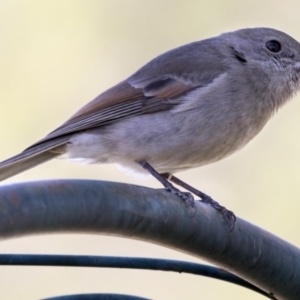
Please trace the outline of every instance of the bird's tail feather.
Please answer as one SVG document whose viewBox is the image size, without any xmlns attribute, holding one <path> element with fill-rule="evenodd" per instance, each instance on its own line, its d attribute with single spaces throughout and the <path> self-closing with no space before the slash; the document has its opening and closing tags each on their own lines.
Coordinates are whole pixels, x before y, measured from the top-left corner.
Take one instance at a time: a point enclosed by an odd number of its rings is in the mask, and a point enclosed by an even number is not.
<svg viewBox="0 0 300 300">
<path fill-rule="evenodd" d="M 42 163 L 47 161 L 62 154 L 62 152 L 57 150 L 61 148 L 61 146 L 65 145 L 69 139 L 68 135 L 64 137 L 62 137 L 55 139 L 46 141 L 40 144 L 37 144 L 32 147 L 28 148 L 22 152 L 0 163 L 0 181 L 4 180 L 15 175 L 27 170 Z"/>
</svg>

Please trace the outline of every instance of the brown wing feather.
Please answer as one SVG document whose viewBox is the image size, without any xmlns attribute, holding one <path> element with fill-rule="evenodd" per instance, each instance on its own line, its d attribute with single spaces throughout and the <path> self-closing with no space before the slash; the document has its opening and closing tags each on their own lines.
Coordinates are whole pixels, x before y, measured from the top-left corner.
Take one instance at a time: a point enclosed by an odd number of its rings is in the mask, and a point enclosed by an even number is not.
<svg viewBox="0 0 300 300">
<path fill-rule="evenodd" d="M 71 120 L 76 118 L 85 116 L 108 107 L 124 102 L 124 101 L 133 100 L 144 96 L 142 89 L 137 89 L 133 87 L 126 81 L 122 81 L 122 82 L 107 90 L 91 101 L 84 106 L 71 117 L 66 123 Z"/>
<path fill-rule="evenodd" d="M 190 90 L 194 87 L 193 85 L 183 80 L 178 80 L 173 78 L 167 77 L 168 78 L 163 78 L 155 80 L 149 83 L 143 87 L 144 94 L 149 97 L 154 96 L 154 97 L 167 99 L 176 98 L 180 96 Z"/>
<path fill-rule="evenodd" d="M 171 85 L 160 90 L 156 95 L 157 97 L 170 99 L 173 98 L 178 97 L 178 96 L 183 94 L 190 90 L 191 90 L 192 87 L 184 82 L 178 81 L 174 81 Z"/>
<path fill-rule="evenodd" d="M 182 80 L 178 80 L 171 78 L 161 78 L 163 79 L 156 80 L 148 84 L 143 88 L 144 94 L 149 97 L 144 99 L 143 106 L 143 113 L 152 113 L 164 110 L 170 109 L 174 106 L 179 104 L 183 101 L 181 96 L 182 96 L 189 91 L 196 87 Z"/>
</svg>

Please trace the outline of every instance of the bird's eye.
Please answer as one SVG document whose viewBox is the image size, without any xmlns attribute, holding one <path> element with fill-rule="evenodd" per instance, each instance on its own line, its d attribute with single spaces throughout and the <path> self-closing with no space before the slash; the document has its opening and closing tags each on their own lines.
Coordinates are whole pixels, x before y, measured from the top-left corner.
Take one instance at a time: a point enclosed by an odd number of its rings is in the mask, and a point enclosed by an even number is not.
<svg viewBox="0 0 300 300">
<path fill-rule="evenodd" d="M 281 50 L 281 45 L 278 41 L 274 40 L 271 40 L 266 43 L 266 47 L 270 52 L 277 53 Z"/>
</svg>

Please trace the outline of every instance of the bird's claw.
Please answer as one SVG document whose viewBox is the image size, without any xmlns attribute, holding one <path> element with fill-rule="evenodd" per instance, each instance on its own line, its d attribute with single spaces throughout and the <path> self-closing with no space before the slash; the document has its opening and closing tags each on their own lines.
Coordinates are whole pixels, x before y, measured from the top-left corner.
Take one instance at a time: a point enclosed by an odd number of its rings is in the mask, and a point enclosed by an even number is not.
<svg viewBox="0 0 300 300">
<path fill-rule="evenodd" d="M 220 205 L 217 201 L 214 200 L 210 197 L 206 195 L 206 196 L 202 198 L 202 202 L 211 206 L 217 210 L 221 212 L 221 213 L 225 219 L 229 224 L 230 227 L 229 232 L 233 231 L 233 230 L 235 226 L 236 218 L 235 214 L 231 211 L 226 209 L 225 207 Z"/>
<path fill-rule="evenodd" d="M 183 192 L 171 185 L 172 186 L 167 187 L 166 190 L 179 197 L 189 206 L 194 208 L 195 206 L 195 201 L 193 195 L 189 192 Z"/>
</svg>

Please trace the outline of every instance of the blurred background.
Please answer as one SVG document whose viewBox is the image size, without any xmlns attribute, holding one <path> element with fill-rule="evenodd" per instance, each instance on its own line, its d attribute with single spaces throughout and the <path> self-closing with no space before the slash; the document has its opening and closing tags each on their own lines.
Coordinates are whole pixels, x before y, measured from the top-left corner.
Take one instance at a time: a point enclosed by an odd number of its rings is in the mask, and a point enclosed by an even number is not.
<svg viewBox="0 0 300 300">
<path fill-rule="evenodd" d="M 127 77 L 152 58 L 165 51 L 180 45 L 241 28 L 262 26 L 277 28 L 300 40 L 299 1 L 247 0 L 209 0 L 202 1 L 146 0 L 0 0 L 0 142 L 0 161 L 22 150 L 44 136 L 63 122 L 78 109 L 101 92 Z M 240 152 L 218 163 L 183 173 L 178 177 L 209 194 L 239 216 L 267 230 L 296 245 L 300 246 L 299 226 L 300 200 L 299 168 L 300 164 L 300 101 L 299 96 L 292 100 L 271 120 L 260 134 Z M 109 292 L 133 294 L 156 299 L 264 299 L 263 297 L 239 287 L 218 281 L 197 276 L 159 272 L 104 269 L 21 267 L 0 267 L 1 299 L 36 299 L 64 294 L 95 292 Z M 152 244 L 114 237 L 65 234 L 37 236 L 1 241 L 0 253 L 35 253 L 116 255 L 180 259 L 201 262 L 195 258 Z M 87 166 L 56 159 L 0 184 L 34 180 L 61 178 L 80 178 L 118 181 L 160 188 L 158 183 L 150 178 L 140 180 L 120 170 L 115 165 L 101 166 Z"/>
</svg>

